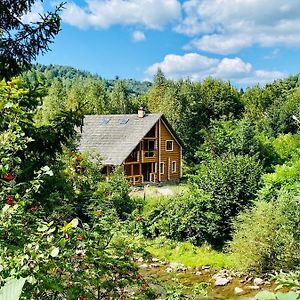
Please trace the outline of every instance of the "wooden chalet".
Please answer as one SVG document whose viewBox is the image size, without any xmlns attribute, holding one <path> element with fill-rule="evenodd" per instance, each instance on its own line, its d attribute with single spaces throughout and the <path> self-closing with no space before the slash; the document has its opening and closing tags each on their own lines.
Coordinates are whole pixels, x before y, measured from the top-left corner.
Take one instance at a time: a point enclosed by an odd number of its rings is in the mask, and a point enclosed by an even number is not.
<svg viewBox="0 0 300 300">
<path fill-rule="evenodd" d="M 103 158 L 104 171 L 109 175 L 113 167 L 121 164 L 127 177 L 134 185 L 148 182 L 158 182 L 178 180 L 182 175 L 182 144 L 174 131 L 164 116 L 160 113 L 146 114 L 143 108 L 139 108 L 138 114 L 122 115 L 89 115 L 85 116 L 82 129 L 79 151 L 97 151 Z"/>
</svg>

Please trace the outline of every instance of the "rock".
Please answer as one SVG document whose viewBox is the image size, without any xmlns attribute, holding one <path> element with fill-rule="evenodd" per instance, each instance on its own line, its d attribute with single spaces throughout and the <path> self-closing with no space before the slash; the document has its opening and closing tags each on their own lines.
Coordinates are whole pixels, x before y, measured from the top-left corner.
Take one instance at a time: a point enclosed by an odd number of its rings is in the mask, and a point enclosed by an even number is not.
<svg viewBox="0 0 300 300">
<path fill-rule="evenodd" d="M 173 272 L 173 268 L 169 267 L 164 270 L 168 273 L 169 273 Z"/>
<path fill-rule="evenodd" d="M 215 280 L 215 286 L 223 286 L 227 285 L 230 281 L 230 279 L 222 277 L 217 277 Z"/>
<path fill-rule="evenodd" d="M 243 293 L 245 291 L 241 288 L 237 287 L 235 287 L 234 292 L 235 295 L 239 295 Z"/>
<path fill-rule="evenodd" d="M 145 261 L 144 260 L 142 257 L 139 257 L 137 260 L 137 262 L 141 263 Z"/>
<path fill-rule="evenodd" d="M 206 265 L 208 266 L 202 266 L 201 269 L 204 270 L 209 270 L 210 268 L 210 266 Z"/>
<path fill-rule="evenodd" d="M 152 258 L 152 262 L 156 262 L 154 263 L 159 262 L 159 259 L 155 258 Z"/>
<path fill-rule="evenodd" d="M 183 264 L 176 262 L 172 262 L 168 265 L 173 269 L 174 269 L 179 272 L 183 272 L 187 270 L 187 269 Z"/>
<path fill-rule="evenodd" d="M 176 262 L 172 262 L 168 265 L 170 265 L 170 267 L 176 269 L 185 267 L 184 266 L 184 265 L 180 263 Z"/>
<path fill-rule="evenodd" d="M 161 267 L 160 266 L 160 264 L 158 263 L 154 263 L 150 264 L 150 267 L 155 268 Z"/>
<path fill-rule="evenodd" d="M 198 276 L 202 275 L 202 272 L 198 271 L 197 272 L 196 270 L 195 275 Z"/>
<path fill-rule="evenodd" d="M 162 265 L 166 265 L 168 263 L 165 261 L 160 261 L 158 262 Z"/>
<path fill-rule="evenodd" d="M 145 264 L 140 265 L 140 268 L 145 269 L 149 267 L 148 264 L 144 263 Z"/>
<path fill-rule="evenodd" d="M 255 278 L 253 281 L 254 285 L 257 286 L 262 285 L 264 282 L 264 280 L 260 278 Z"/>
<path fill-rule="evenodd" d="M 259 286 L 255 285 L 253 286 L 248 286 L 248 289 L 253 290 L 258 290 L 261 288 Z"/>
</svg>

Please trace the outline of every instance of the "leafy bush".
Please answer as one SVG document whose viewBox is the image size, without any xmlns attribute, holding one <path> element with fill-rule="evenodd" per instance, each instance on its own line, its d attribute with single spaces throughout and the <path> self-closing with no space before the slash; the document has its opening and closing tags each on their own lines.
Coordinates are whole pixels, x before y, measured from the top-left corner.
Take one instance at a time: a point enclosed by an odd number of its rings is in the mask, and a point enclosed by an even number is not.
<svg viewBox="0 0 300 300">
<path fill-rule="evenodd" d="M 276 269 L 285 269 L 292 268 L 300 262 L 300 231 L 299 227 L 300 217 L 300 198 L 283 190 L 277 199 L 269 202 L 259 201 L 256 204 L 251 210 L 241 213 L 234 222 L 234 229 L 233 239 L 230 244 L 230 248 L 237 263 L 241 269 L 248 270 L 252 270 L 261 272 Z"/>
<path fill-rule="evenodd" d="M 281 190 L 285 189 L 291 191 L 289 192 L 295 191 L 295 192 L 299 189 L 300 175 L 300 160 L 295 160 L 297 161 L 290 162 L 286 164 L 276 166 L 274 173 L 265 174 L 261 177 L 264 184 L 262 188 L 259 192 L 259 198 L 264 200 L 269 201 L 273 199 L 276 199 Z"/>
<path fill-rule="evenodd" d="M 228 156 L 215 159 L 199 165 L 196 174 L 191 177 L 191 181 L 195 188 L 202 190 L 205 194 L 209 195 L 209 206 L 210 212 L 217 216 L 215 223 L 218 224 L 218 234 L 214 237 L 217 244 L 225 241 L 230 237 L 232 226 L 232 219 L 240 212 L 251 206 L 253 200 L 260 185 L 260 180 L 262 169 L 258 162 L 253 157 L 236 155 L 228 155 Z"/>
<path fill-rule="evenodd" d="M 179 240 L 181 241 L 188 240 L 196 244 L 201 244 L 207 241 L 209 241 L 218 234 L 218 228 L 217 224 L 220 218 L 211 208 L 212 203 L 209 196 L 198 190 L 193 193 L 189 191 L 183 195 L 173 198 L 158 202 L 150 210 L 149 207 L 144 215 L 145 233 L 153 237 L 155 236 L 162 235 L 168 238 Z"/>
</svg>

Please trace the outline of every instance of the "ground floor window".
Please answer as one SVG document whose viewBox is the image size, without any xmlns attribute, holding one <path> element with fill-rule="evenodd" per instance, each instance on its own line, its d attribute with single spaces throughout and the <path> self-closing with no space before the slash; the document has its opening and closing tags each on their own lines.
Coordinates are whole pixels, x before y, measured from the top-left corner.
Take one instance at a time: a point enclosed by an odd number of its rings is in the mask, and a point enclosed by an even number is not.
<svg viewBox="0 0 300 300">
<path fill-rule="evenodd" d="M 176 161 L 172 161 L 172 173 L 175 173 L 177 170 L 177 166 Z"/>
<path fill-rule="evenodd" d="M 164 174 L 165 172 L 165 164 L 164 163 L 160 163 L 160 174 Z"/>
</svg>

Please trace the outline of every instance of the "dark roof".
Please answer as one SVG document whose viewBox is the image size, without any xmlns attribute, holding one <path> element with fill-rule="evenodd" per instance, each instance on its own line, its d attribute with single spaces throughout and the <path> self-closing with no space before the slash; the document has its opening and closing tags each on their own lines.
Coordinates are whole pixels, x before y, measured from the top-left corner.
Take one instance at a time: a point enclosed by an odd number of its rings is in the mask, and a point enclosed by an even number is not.
<svg viewBox="0 0 300 300">
<path fill-rule="evenodd" d="M 144 118 L 139 118 L 137 114 L 125 115 L 86 115 L 84 119 L 82 132 L 80 141 L 79 150 L 80 152 L 87 151 L 95 151 L 101 154 L 103 158 L 103 165 L 121 165 L 144 137 L 152 128 L 162 116 L 161 112 L 154 114 L 146 114 Z"/>
</svg>

